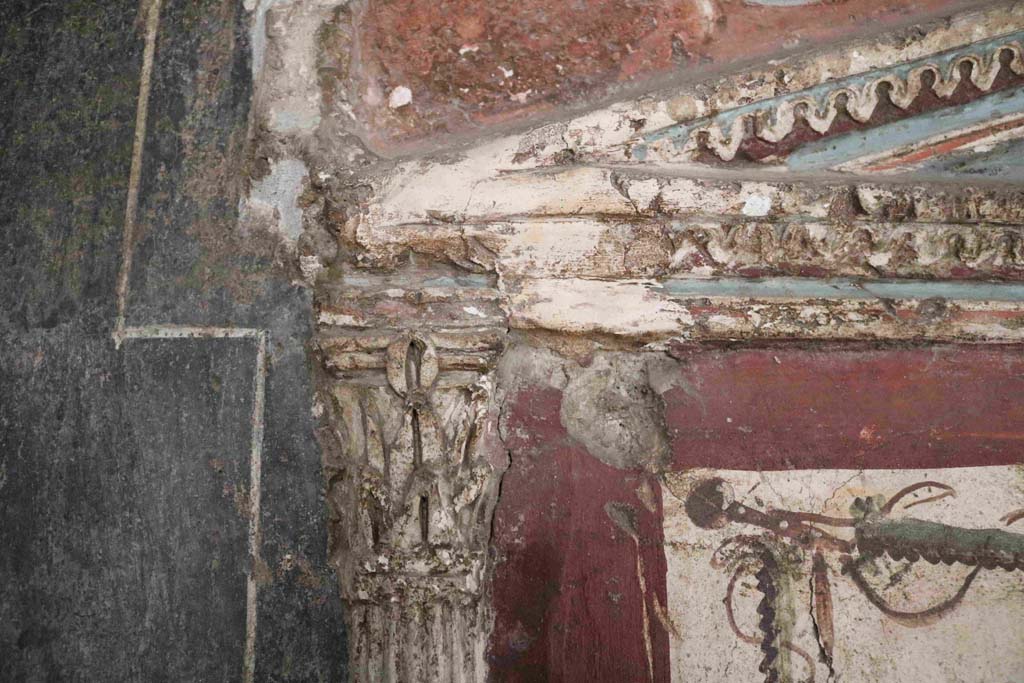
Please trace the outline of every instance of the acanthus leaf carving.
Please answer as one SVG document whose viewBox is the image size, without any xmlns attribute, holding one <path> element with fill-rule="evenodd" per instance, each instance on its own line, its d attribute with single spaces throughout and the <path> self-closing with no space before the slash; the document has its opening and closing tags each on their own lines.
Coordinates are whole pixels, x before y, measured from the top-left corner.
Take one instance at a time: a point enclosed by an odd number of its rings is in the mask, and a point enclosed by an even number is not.
<svg viewBox="0 0 1024 683">
<path fill-rule="evenodd" d="M 455 329 L 425 322 L 419 326 L 366 329 L 335 325 L 336 318 L 322 317 L 319 345 L 325 369 L 320 382 L 321 435 L 328 481 L 331 556 L 338 573 L 342 596 L 349 606 L 350 659 L 355 680 L 479 680 L 484 671 L 483 654 L 490 623 L 489 606 L 485 599 L 490 521 L 504 464 L 504 453 L 497 448 L 491 370 L 502 348 L 504 331 L 499 322 Z"/>
</svg>

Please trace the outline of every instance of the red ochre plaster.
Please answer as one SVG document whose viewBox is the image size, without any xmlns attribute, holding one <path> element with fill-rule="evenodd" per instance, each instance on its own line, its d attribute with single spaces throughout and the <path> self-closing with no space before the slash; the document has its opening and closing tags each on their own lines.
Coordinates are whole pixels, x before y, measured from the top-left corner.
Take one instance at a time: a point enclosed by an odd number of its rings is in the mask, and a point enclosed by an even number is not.
<svg viewBox="0 0 1024 683">
<path fill-rule="evenodd" d="M 615 94 L 622 86 L 658 77 L 695 78 L 721 66 L 773 56 L 789 50 L 832 44 L 837 40 L 919 21 L 941 12 L 975 4 L 966 0 L 834 0 L 791 7 L 767 7 L 737 0 L 494 0 L 408 0 L 371 2 L 358 20 L 360 64 L 355 81 L 363 116 L 377 146 L 398 146 L 433 136 L 473 130 L 495 122 L 518 119 Z M 387 95 L 400 85 L 412 90 L 412 104 L 390 110 Z"/>
</svg>

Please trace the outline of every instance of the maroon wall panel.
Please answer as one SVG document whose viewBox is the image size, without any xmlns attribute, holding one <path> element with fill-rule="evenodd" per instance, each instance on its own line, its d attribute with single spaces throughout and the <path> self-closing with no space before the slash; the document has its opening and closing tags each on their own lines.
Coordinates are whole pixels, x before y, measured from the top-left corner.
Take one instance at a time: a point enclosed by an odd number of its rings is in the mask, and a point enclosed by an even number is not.
<svg viewBox="0 0 1024 683">
<path fill-rule="evenodd" d="M 672 442 L 675 469 L 698 466 L 728 469 L 917 468 L 998 465 L 1020 462 L 1024 447 L 1024 356 L 1019 347 L 990 348 L 946 347 L 902 350 L 795 350 L 775 349 L 697 353 L 682 364 L 680 385 L 665 394 L 666 418 Z"/>
<path fill-rule="evenodd" d="M 495 517 L 493 542 L 500 558 L 494 576 L 494 598 L 497 615 L 489 656 L 495 681 L 576 681 L 623 683 L 650 681 L 644 632 L 648 633 L 654 681 L 668 681 L 668 641 L 656 614 L 665 603 L 665 562 L 662 547 L 660 487 L 648 474 L 613 469 L 589 455 L 569 438 L 559 420 L 561 392 L 546 388 L 526 389 L 513 399 L 507 421 L 513 463 L 503 479 L 501 501 Z M 642 572 L 644 589 L 638 577 L 638 566 Z M 643 626 L 645 607 L 649 627 Z"/>
</svg>

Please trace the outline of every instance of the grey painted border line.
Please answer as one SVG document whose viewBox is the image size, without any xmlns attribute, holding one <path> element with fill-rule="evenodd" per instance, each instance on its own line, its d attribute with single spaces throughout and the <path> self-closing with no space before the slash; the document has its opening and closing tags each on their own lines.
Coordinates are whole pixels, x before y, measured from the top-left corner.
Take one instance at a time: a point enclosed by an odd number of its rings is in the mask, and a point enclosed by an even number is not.
<svg viewBox="0 0 1024 683">
<path fill-rule="evenodd" d="M 260 555 L 261 537 L 260 517 L 261 509 L 261 474 L 266 387 L 266 358 L 268 334 L 264 331 L 258 333 L 256 368 L 254 379 L 250 467 L 249 549 L 251 566 L 247 581 L 246 606 L 246 636 L 243 666 L 243 683 L 252 683 L 255 675 L 258 583 L 256 575 L 261 563 Z"/>
<path fill-rule="evenodd" d="M 117 306 L 117 316 L 113 333 L 115 346 L 119 347 L 122 340 L 126 322 L 126 308 L 136 226 L 143 156 L 147 125 L 152 75 L 157 41 L 162 0 L 152 0 L 146 15 L 146 32 L 138 98 L 132 156 L 127 194 L 122 245 L 122 260 L 116 288 Z"/>
<path fill-rule="evenodd" d="M 158 325 L 123 328 L 121 334 L 123 339 L 188 339 L 211 338 L 259 338 L 267 333 L 263 330 L 252 328 L 221 327 L 211 326 Z"/>
<path fill-rule="evenodd" d="M 951 300 L 972 301 L 1024 302 L 1024 283 L 1002 283 L 963 281 L 915 281 L 911 280 L 869 281 L 841 278 L 823 280 L 779 277 L 760 279 L 727 278 L 717 279 L 677 278 L 660 283 L 663 290 L 674 297 L 723 297 L 761 299 L 906 299 L 917 300 L 939 298 Z"/>
</svg>

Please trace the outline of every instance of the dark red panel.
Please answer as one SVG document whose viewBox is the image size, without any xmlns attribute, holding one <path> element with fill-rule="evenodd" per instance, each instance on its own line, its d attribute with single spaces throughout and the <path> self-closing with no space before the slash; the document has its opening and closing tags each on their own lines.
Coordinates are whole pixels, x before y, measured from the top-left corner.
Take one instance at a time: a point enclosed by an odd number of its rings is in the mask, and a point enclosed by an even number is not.
<svg viewBox="0 0 1024 683">
<path fill-rule="evenodd" d="M 678 386 L 664 395 L 675 468 L 702 466 L 729 469 L 888 468 L 926 468 L 1014 464 L 1024 461 L 1024 354 L 1020 347 L 960 347 L 928 349 L 887 350 L 821 349 L 770 349 L 694 353 L 681 365 Z"/>
<path fill-rule="evenodd" d="M 559 420 L 562 393 L 545 387 L 521 391 L 507 407 L 512 463 L 503 480 L 501 498 L 495 515 L 493 543 L 499 557 L 494 578 L 495 629 L 488 654 L 495 681 L 545 681 L 626 683 L 669 680 L 668 637 L 656 610 L 666 602 L 660 491 L 657 482 L 645 473 L 616 470 L 598 461 L 570 440 Z M 644 637 L 645 608 L 650 640 L 650 661 Z M 645 589 L 641 589 L 637 566 L 641 567 Z"/>
</svg>

